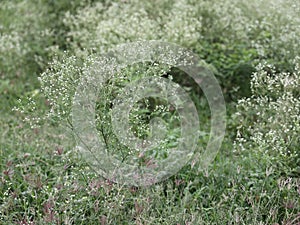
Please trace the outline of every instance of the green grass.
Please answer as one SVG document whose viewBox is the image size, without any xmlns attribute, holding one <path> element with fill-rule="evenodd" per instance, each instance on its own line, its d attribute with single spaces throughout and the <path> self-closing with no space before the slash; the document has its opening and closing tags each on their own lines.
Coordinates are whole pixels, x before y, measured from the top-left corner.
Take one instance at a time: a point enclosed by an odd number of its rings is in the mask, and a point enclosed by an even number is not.
<svg viewBox="0 0 300 225">
<path fill-rule="evenodd" d="M 294 219 L 299 211 L 299 178 L 288 178 L 269 168 L 265 168 L 266 163 L 262 159 L 250 154 L 245 156 L 232 153 L 232 140 L 227 136 L 216 159 L 209 169 L 200 173 L 194 168 L 187 165 L 177 174 L 165 181 L 147 188 L 140 188 L 128 187 L 112 183 L 100 177 L 85 164 L 83 160 L 73 153 L 72 139 L 64 131 L 54 127 L 46 127 L 34 130 L 24 129 L 24 125 L 16 115 L 9 113 L 1 115 L 1 159 L 0 168 L 1 172 L 0 199 L 1 204 L 0 219 L 3 224 L 25 224 L 31 221 L 35 224 L 197 224 L 274 224 L 278 222 L 288 225 L 285 221 Z M 281 186 L 277 183 L 282 180 Z"/>
</svg>

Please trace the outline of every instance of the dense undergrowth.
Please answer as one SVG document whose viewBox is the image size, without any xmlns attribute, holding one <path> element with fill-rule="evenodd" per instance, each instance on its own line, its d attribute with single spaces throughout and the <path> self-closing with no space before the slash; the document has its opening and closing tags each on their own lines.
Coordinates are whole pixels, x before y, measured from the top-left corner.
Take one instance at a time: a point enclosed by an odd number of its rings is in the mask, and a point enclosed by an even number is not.
<svg viewBox="0 0 300 225">
<path fill-rule="evenodd" d="M 82 1 L 21 0 L 7 1 L 0 2 L 0 196 L 0 224 L 202 224 L 300 224 L 300 218 L 300 134 L 300 57 L 300 3 L 295 0 L 256 0 L 251 2 L 244 0 L 207 1 L 203 0 L 99 1 L 86 0 Z M 72 99 L 79 79 L 83 74 L 84 69 L 100 55 L 118 44 L 139 40 L 159 40 L 175 43 L 191 50 L 204 60 L 217 78 L 222 88 L 227 108 L 227 125 L 226 136 L 217 157 L 207 170 L 199 170 L 199 162 L 196 158 L 169 179 L 149 187 L 130 187 L 114 183 L 98 175 L 73 150 L 75 146 L 70 130 L 70 114 Z M 210 123 L 210 113 L 207 101 L 195 84 L 179 71 L 158 65 L 139 66 L 123 71 L 126 79 L 109 84 L 101 96 L 107 101 L 98 107 L 106 112 L 117 88 L 124 86 L 132 74 L 147 76 L 158 73 L 171 75 L 188 92 L 197 107 L 203 133 L 199 142 L 199 149 L 207 143 Z M 176 122 L 176 113 L 157 100 L 147 99 L 138 106 L 131 122 L 139 137 L 147 136 L 149 119 L 162 114 Z M 111 124 L 97 118 L 98 128 L 106 130 L 106 135 L 111 137 L 111 148 L 122 152 L 123 148 L 112 135 Z"/>
</svg>

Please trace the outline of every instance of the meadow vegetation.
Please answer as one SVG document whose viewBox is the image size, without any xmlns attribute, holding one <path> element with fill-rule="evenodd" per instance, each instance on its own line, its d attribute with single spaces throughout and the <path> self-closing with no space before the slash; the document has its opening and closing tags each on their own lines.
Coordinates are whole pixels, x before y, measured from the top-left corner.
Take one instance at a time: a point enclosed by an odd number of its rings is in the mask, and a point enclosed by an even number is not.
<svg viewBox="0 0 300 225">
<path fill-rule="evenodd" d="M 300 4 L 298 0 L 209 0 L 80 0 L 71 1 L 33 0 L 2 0 L 0 4 L 0 213 L 0 224 L 181 224 L 280 224 L 289 225 L 300 224 L 300 40 Z M 118 44 L 131 42 L 140 40 L 160 40 L 177 44 L 191 50 L 205 61 L 220 83 L 226 101 L 227 113 L 227 129 L 223 144 L 214 162 L 207 169 L 202 170 L 199 160 L 195 158 L 169 179 L 148 187 L 133 187 L 115 183 L 100 176 L 74 151 L 75 143 L 72 134 L 71 111 L 72 101 L 79 79 L 84 75 L 84 71 L 103 54 Z M 102 100 L 98 104 L 99 115 L 96 119 L 97 127 L 107 139 L 112 153 L 125 160 L 134 153 L 119 143 L 113 133 L 108 112 L 118 90 L 132 80 L 147 76 L 168 76 L 183 87 L 194 101 L 198 111 L 202 130 L 199 142 L 199 149 L 204 148 L 209 138 L 210 122 L 209 106 L 202 92 L 184 73 L 164 65 L 142 64 L 125 68 L 122 72 L 124 78 L 110 82 L 100 95 Z M 131 115 L 132 126 L 138 137 L 143 138 L 149 131 L 148 121 L 152 118 L 163 115 L 173 129 L 172 137 L 160 151 L 156 153 L 157 157 L 167 157 L 166 149 L 176 144 L 178 116 L 165 102 L 150 98 L 139 102 Z"/>
</svg>

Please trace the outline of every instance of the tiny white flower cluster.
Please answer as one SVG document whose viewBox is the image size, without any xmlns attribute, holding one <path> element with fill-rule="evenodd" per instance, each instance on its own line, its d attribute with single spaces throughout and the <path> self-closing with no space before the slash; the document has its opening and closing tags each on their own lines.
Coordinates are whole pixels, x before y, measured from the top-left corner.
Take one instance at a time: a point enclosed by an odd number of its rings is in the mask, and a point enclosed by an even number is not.
<svg viewBox="0 0 300 225">
<path fill-rule="evenodd" d="M 37 109 L 36 98 L 35 100 L 33 95 L 32 97 L 28 97 L 26 100 L 26 106 L 21 100 L 20 98 L 18 101 L 18 108 L 16 105 L 13 109 L 12 107 L 12 111 L 15 111 L 20 113 L 24 115 L 24 122 L 25 122 L 29 125 L 31 129 L 37 128 L 40 123 L 42 119 L 43 118 L 36 113 Z"/>
<path fill-rule="evenodd" d="M 130 0 L 132 1 L 114 2 L 108 6 L 101 3 L 98 3 L 79 9 L 76 15 L 66 14 L 64 21 L 65 25 L 70 28 L 70 44 L 73 48 L 75 52 L 84 49 L 95 49 L 102 52 L 117 44 L 139 40 L 161 40 L 176 43 L 185 47 L 189 47 L 199 50 L 203 47 L 200 41 L 210 39 L 221 39 L 225 44 L 232 43 L 239 41 L 250 44 L 256 50 L 260 57 L 272 57 L 278 60 L 283 60 L 290 59 L 296 56 L 299 48 L 300 25 L 299 10 L 299 1 L 295 0 L 291 0 L 271 2 L 268 0 L 255 1 L 239 0 L 225 0 L 220 2 L 219 0 L 206 1 L 186 0 L 172 0 L 150 1 Z"/>
<path fill-rule="evenodd" d="M 41 89 L 44 94 L 47 98 L 51 107 L 48 117 L 55 116 L 60 118 L 68 115 L 71 107 L 71 95 L 74 91 L 72 87 L 76 87 L 76 83 L 79 76 L 81 72 L 81 68 L 76 65 L 76 58 L 71 56 L 72 57 L 64 57 L 60 63 L 56 58 L 51 64 L 51 68 L 42 73 L 39 79 L 42 85 Z"/>
<path fill-rule="evenodd" d="M 195 46 L 201 37 L 202 21 L 202 16 L 198 12 L 202 4 L 184 0 L 176 1 L 157 1 L 153 2 L 132 0 L 134 1 L 126 2 L 111 3 L 109 7 L 105 8 L 103 4 L 99 3 L 87 7 L 78 11 L 77 15 L 66 14 L 64 22 L 66 26 L 70 28 L 69 36 L 72 37 L 70 45 L 74 47 L 74 51 L 79 51 L 78 47 L 85 49 L 96 49 L 97 51 L 104 52 L 109 48 L 117 44 L 140 40 L 161 40 L 180 44 L 186 47 Z"/>
<path fill-rule="evenodd" d="M 300 57 L 295 58 L 295 71 L 292 73 L 276 73 L 273 67 L 265 64 L 261 64 L 257 67 L 257 71 L 253 75 L 251 83 L 252 87 L 252 97 L 239 100 L 237 108 L 237 112 L 234 117 L 239 125 L 235 146 L 236 150 L 253 150 L 258 149 L 274 157 L 279 157 L 288 158 L 299 157 L 299 150 L 300 142 L 299 138 L 300 134 L 300 72 L 299 68 L 300 62 Z"/>
</svg>

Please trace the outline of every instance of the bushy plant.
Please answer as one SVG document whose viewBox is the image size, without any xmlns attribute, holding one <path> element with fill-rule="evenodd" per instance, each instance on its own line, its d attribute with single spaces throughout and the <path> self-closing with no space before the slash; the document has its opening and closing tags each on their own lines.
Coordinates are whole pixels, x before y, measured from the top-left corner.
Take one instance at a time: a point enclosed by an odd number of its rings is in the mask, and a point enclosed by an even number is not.
<svg viewBox="0 0 300 225">
<path fill-rule="evenodd" d="M 245 98 L 238 101 L 237 110 L 235 117 L 235 121 L 238 125 L 236 144 L 236 150 L 241 151 L 247 151 L 254 154 L 256 153 L 261 157 L 268 159 L 268 165 L 272 165 L 275 168 L 280 169 L 279 171 L 299 176 L 299 167 L 300 157 L 299 153 L 300 139 L 300 94 L 299 90 L 300 82 L 300 66 L 299 56 L 294 60 L 295 64 L 294 72 L 290 73 L 277 73 L 274 67 L 268 64 L 262 63 L 257 66 L 257 72 L 254 73 L 251 82 L 251 88 L 252 96 L 249 98 Z"/>
</svg>

